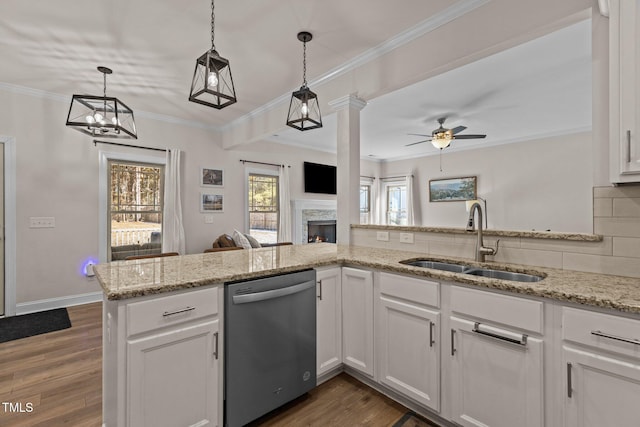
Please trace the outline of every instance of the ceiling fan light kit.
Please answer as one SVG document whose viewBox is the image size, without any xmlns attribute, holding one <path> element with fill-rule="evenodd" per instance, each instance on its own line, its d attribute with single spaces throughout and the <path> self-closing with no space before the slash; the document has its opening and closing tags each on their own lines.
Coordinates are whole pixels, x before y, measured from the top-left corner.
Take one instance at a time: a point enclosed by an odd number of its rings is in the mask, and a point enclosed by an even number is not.
<svg viewBox="0 0 640 427">
<path fill-rule="evenodd" d="M 439 124 L 438 128 L 432 131 L 431 135 L 421 134 L 408 134 L 411 135 L 420 136 L 428 138 L 424 140 L 404 145 L 406 146 L 410 146 L 426 142 L 431 142 L 434 147 L 441 150 L 449 146 L 452 140 L 461 139 L 481 139 L 486 137 L 486 135 L 476 134 L 469 134 L 459 135 L 459 133 L 466 129 L 466 126 L 460 126 L 450 129 L 445 128 L 443 125 L 447 117 L 442 117 L 437 120 Z"/>
<path fill-rule="evenodd" d="M 232 104 L 237 102 L 236 94 L 229 62 L 226 58 L 221 57 L 217 51 L 214 44 L 215 25 L 214 0 L 211 1 L 211 49 L 206 52 L 197 59 L 191 86 L 189 98 L 190 101 L 218 109 L 224 108 Z"/>
<path fill-rule="evenodd" d="M 103 74 L 103 96 L 83 95 L 73 95 L 68 114 L 66 125 L 92 137 L 106 137 L 126 139 L 137 139 L 137 135 L 133 112 L 128 106 L 116 98 L 106 96 L 106 76 L 113 71 L 107 67 L 99 66 L 97 70 Z"/>
<path fill-rule="evenodd" d="M 297 37 L 303 44 L 303 83 L 299 90 L 293 92 L 291 98 L 286 124 L 291 127 L 303 131 L 320 128 L 322 127 L 322 120 L 317 95 L 308 88 L 306 78 L 306 43 L 312 39 L 312 34 L 308 32 L 304 31 L 298 33 Z"/>
</svg>

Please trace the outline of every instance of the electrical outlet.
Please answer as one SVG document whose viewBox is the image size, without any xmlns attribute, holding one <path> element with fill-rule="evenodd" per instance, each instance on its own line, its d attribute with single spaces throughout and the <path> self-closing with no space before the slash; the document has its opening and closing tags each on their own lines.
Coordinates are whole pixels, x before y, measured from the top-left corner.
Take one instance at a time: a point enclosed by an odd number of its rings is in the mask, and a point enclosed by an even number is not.
<svg viewBox="0 0 640 427">
<path fill-rule="evenodd" d="M 400 233 L 400 243 L 413 243 L 413 233 Z"/>
<path fill-rule="evenodd" d="M 376 235 L 377 240 L 380 241 L 389 241 L 389 232 L 387 231 L 378 231 Z"/>
<path fill-rule="evenodd" d="M 214 223 L 214 216 L 212 215 L 205 215 L 204 217 L 204 221 L 206 224 L 210 224 Z"/>
<path fill-rule="evenodd" d="M 55 218 L 53 217 L 30 217 L 29 228 L 54 228 L 55 226 Z"/>
</svg>

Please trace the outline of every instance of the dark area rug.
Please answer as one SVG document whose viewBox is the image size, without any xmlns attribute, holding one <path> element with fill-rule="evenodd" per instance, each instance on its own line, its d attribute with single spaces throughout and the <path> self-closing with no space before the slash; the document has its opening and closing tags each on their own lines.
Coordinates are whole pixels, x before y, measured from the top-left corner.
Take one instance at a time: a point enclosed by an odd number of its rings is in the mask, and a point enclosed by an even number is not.
<svg viewBox="0 0 640 427">
<path fill-rule="evenodd" d="M 409 411 L 402 416 L 392 427 L 438 427 L 438 425 L 430 422 L 426 419 L 419 415 L 411 411 Z"/>
<path fill-rule="evenodd" d="M 60 308 L 41 312 L 9 317 L 0 319 L 0 343 L 32 336 L 64 329 L 71 327 L 71 323 L 66 308 Z"/>
</svg>

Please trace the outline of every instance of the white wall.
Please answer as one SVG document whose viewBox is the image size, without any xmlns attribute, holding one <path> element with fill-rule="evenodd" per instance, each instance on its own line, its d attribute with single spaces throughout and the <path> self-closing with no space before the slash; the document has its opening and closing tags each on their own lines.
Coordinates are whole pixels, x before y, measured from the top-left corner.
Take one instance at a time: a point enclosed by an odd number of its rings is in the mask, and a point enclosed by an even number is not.
<svg viewBox="0 0 640 427">
<path fill-rule="evenodd" d="M 22 303 L 96 292 L 100 290 L 97 280 L 84 277 L 81 270 L 84 262 L 90 258 L 98 259 L 99 231 L 99 155 L 101 151 L 138 154 L 163 158 L 165 153 L 104 145 L 93 146 L 92 138 L 64 126 L 70 100 L 52 95 L 0 89 L 0 135 L 15 137 L 16 153 L 17 278 L 16 303 Z M 182 176 L 183 212 L 188 253 L 201 253 L 220 234 L 245 227 L 245 167 L 256 167 L 240 163 L 240 159 L 287 164 L 292 166 L 290 173 L 293 198 L 330 199 L 336 196 L 305 194 L 303 190 L 303 160 L 336 165 L 335 154 L 258 142 L 237 150 L 223 150 L 215 131 L 178 123 L 169 123 L 136 116 L 139 140 L 115 140 L 111 141 L 159 148 L 174 147 L 183 150 Z M 199 210 L 200 187 L 199 178 L 201 166 L 220 167 L 225 170 L 225 186 L 218 191 L 225 195 L 224 213 L 214 214 L 214 224 L 205 224 L 203 215 Z M 55 229 L 29 229 L 29 217 L 55 217 Z M 135 109 L 136 100 L 125 100 Z"/>
<path fill-rule="evenodd" d="M 469 151 L 442 151 L 442 173 L 439 169 L 439 156 L 433 156 L 382 163 L 382 176 L 394 176 L 414 170 L 414 185 L 419 207 L 417 225 L 443 227 L 465 227 L 468 216 L 464 202 L 429 202 L 428 180 L 470 176 L 477 176 L 477 194 L 487 200 L 489 228 L 506 230 L 544 230 L 592 233 L 592 193 L 593 181 L 591 132 L 490 147 Z"/>
</svg>

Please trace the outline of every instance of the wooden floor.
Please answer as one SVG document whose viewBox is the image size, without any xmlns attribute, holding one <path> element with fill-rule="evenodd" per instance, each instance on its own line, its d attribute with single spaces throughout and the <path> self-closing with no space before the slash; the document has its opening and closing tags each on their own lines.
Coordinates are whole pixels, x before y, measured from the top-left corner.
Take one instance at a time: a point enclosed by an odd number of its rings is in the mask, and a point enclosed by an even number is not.
<svg viewBox="0 0 640 427">
<path fill-rule="evenodd" d="M 52 427 L 56 426 L 101 427 L 101 414 L 102 312 L 100 303 L 68 308 L 72 327 L 68 329 L 0 344 L 0 427 Z M 321 385 L 307 395 L 255 422 L 250 426 L 375 426 L 386 427 L 391 426 L 406 412 L 406 408 L 345 374 L 341 374 Z M 34 406 L 31 412 L 11 412 L 2 402 L 21 403 L 23 411 L 28 411 L 27 402 Z"/>
</svg>

